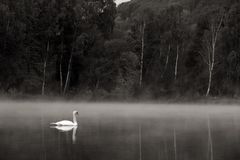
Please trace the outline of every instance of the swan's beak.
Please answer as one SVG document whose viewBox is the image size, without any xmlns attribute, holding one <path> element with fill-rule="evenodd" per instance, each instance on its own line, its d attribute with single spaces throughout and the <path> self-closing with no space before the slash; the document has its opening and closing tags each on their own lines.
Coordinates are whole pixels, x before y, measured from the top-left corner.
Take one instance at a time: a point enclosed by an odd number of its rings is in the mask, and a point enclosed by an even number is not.
<svg viewBox="0 0 240 160">
<path fill-rule="evenodd" d="M 78 115 L 78 112 L 76 112 L 76 115 Z"/>
</svg>

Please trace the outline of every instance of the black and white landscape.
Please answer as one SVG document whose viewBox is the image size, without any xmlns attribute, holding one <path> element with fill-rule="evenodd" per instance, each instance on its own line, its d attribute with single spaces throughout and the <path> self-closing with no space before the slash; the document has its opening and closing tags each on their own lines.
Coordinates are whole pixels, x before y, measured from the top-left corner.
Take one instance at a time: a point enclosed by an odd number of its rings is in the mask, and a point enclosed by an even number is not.
<svg viewBox="0 0 240 160">
<path fill-rule="evenodd" d="M 240 155 L 240 84 L 240 0 L 104 0 L 0 0 L 0 160 L 94 160 L 187 160 L 240 160 Z"/>
</svg>

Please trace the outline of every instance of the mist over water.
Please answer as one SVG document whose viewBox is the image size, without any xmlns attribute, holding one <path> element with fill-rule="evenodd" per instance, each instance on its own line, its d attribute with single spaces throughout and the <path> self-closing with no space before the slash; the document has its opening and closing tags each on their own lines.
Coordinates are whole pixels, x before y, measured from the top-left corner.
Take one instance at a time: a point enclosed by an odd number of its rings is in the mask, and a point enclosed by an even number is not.
<svg viewBox="0 0 240 160">
<path fill-rule="evenodd" d="M 0 104 L 0 159 L 9 160 L 17 159 L 24 160 L 37 159 L 50 160 L 54 159 L 65 160 L 73 159 L 124 160 L 143 160 L 147 159 L 172 160 L 202 160 L 206 159 L 231 160 L 238 160 L 240 157 L 240 108 L 237 106 L 191 105 L 148 104 L 92 103 L 29 103 L 5 102 Z M 65 119 L 72 120 L 72 110 L 78 110 L 79 114 L 77 118 L 79 125 L 77 128 L 67 128 L 70 130 L 65 131 L 50 127 L 49 123 Z"/>
</svg>

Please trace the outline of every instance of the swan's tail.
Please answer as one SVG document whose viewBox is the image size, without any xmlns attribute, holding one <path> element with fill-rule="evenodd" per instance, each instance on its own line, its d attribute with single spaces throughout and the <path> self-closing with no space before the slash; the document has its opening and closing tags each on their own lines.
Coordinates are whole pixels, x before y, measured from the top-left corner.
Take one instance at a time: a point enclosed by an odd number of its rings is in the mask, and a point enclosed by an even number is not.
<svg viewBox="0 0 240 160">
<path fill-rule="evenodd" d="M 56 126 L 57 124 L 53 122 L 54 123 L 50 123 L 50 126 Z"/>
</svg>

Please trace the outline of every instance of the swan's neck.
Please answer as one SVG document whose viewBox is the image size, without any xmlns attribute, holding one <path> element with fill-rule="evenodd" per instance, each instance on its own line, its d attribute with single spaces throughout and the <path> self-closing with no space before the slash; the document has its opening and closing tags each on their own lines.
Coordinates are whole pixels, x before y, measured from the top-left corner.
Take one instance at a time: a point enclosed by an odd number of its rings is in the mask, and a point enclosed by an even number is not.
<svg viewBox="0 0 240 160">
<path fill-rule="evenodd" d="M 77 125 L 77 121 L 76 116 L 77 115 L 73 114 L 73 122 L 76 126 Z"/>
</svg>

